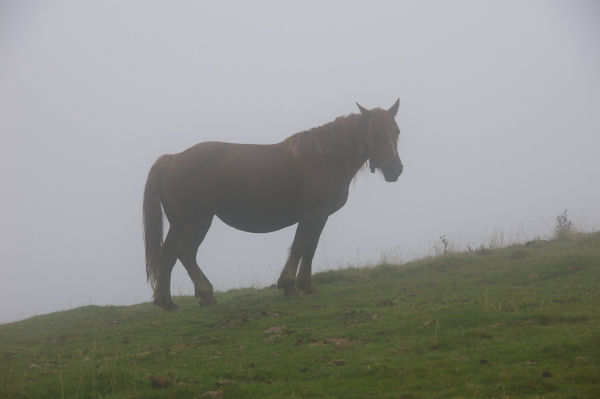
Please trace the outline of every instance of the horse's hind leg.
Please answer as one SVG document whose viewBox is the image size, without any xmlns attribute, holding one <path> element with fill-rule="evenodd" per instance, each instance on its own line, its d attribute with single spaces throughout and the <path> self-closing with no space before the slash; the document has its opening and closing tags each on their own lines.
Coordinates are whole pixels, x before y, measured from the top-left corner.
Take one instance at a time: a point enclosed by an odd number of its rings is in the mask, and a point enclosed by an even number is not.
<svg viewBox="0 0 600 399">
<path fill-rule="evenodd" d="M 217 303 L 213 291 L 213 286 L 198 266 L 196 259 L 197 253 L 199 246 L 204 239 L 209 228 L 212 222 L 213 216 L 212 215 L 201 220 L 185 224 L 178 253 L 179 258 L 186 269 L 195 286 L 195 295 L 198 299 L 201 305 L 211 305 Z"/>
<path fill-rule="evenodd" d="M 170 291 L 171 277 L 172 270 L 177 259 L 176 252 L 179 241 L 182 231 L 181 227 L 176 225 L 171 225 L 164 242 L 161 251 L 161 256 L 158 275 L 158 279 L 155 286 L 154 293 L 154 303 L 166 310 L 171 310 L 179 308 L 172 300 Z"/>
</svg>

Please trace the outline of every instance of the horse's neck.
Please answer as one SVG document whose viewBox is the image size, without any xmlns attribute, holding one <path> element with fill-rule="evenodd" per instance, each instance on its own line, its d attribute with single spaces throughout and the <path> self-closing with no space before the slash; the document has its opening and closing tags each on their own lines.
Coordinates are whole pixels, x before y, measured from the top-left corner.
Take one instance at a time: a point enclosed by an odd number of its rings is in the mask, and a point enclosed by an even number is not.
<svg viewBox="0 0 600 399">
<path fill-rule="evenodd" d="M 336 120 L 328 124 L 290 136 L 282 143 L 300 162 L 310 162 L 331 171 L 349 183 L 367 160 L 367 138 L 366 130 L 360 115 L 353 114 Z"/>
<path fill-rule="evenodd" d="M 362 128 L 360 118 L 354 118 L 349 125 L 347 130 L 338 132 L 340 151 L 337 151 L 336 163 L 340 166 L 347 178 L 351 180 L 363 166 L 367 160 L 367 141 L 365 129 Z"/>
</svg>

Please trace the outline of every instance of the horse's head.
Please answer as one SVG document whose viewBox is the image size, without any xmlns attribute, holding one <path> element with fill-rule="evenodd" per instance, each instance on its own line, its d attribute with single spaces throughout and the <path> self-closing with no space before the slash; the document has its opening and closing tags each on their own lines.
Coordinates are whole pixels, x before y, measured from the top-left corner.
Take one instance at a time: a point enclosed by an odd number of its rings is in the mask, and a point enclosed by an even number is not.
<svg viewBox="0 0 600 399">
<path fill-rule="evenodd" d="M 400 131 L 395 120 L 399 106 L 399 98 L 390 109 L 386 110 L 378 108 L 368 110 L 357 103 L 361 113 L 365 121 L 367 136 L 367 151 L 371 172 L 374 173 L 375 169 L 379 169 L 383 174 L 386 181 L 391 182 L 395 182 L 402 172 L 403 168 L 397 149 L 398 139 Z"/>
</svg>

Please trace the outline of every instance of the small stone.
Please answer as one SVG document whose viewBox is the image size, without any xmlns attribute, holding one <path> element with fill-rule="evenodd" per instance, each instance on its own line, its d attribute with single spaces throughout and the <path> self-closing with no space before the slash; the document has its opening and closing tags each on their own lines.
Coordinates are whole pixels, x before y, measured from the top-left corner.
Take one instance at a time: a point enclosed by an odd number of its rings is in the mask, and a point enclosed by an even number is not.
<svg viewBox="0 0 600 399">
<path fill-rule="evenodd" d="M 171 386 L 172 384 L 171 380 L 164 376 L 160 375 L 149 375 L 148 378 L 150 381 L 153 388 L 160 389 L 167 388 Z"/>
<path fill-rule="evenodd" d="M 198 397 L 202 398 L 215 399 L 223 398 L 223 391 L 219 389 L 220 390 L 212 391 L 207 391 L 203 393 Z"/>
<path fill-rule="evenodd" d="M 265 334 L 277 334 L 285 332 L 286 328 L 285 326 L 273 326 L 265 330 L 264 331 Z"/>
<path fill-rule="evenodd" d="M 528 365 L 538 365 L 538 362 L 536 361 L 526 361 L 525 364 Z"/>
</svg>

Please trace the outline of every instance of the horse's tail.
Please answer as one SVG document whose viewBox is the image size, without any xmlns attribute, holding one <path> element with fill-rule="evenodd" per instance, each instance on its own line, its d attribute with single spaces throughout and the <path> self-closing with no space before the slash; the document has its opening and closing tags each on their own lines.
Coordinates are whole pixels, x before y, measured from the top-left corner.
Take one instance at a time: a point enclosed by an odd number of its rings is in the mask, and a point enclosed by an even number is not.
<svg viewBox="0 0 600 399">
<path fill-rule="evenodd" d="M 144 229 L 145 257 L 147 280 L 154 290 L 155 285 L 158 281 L 159 265 L 161 254 L 161 249 L 163 242 L 163 215 L 161 205 L 161 192 L 160 177 L 171 155 L 163 155 L 154 163 L 149 172 L 145 186 L 143 202 L 143 221 Z"/>
</svg>

